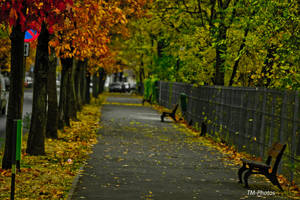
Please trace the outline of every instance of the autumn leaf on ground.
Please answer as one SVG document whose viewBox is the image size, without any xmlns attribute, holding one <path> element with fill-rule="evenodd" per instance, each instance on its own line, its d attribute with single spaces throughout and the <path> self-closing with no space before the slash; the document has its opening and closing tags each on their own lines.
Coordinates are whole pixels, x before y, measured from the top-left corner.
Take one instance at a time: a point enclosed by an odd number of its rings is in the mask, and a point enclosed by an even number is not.
<svg viewBox="0 0 300 200">
<path fill-rule="evenodd" d="M 92 151 L 92 147 L 97 141 L 97 131 L 100 127 L 99 121 L 100 119 L 100 106 L 99 102 L 104 102 L 104 99 L 92 99 L 91 104 L 84 106 L 81 112 L 77 113 L 79 121 L 72 121 L 70 127 L 65 127 L 63 131 L 58 132 L 59 139 L 55 140 L 51 139 L 47 139 L 45 145 L 47 154 L 44 156 L 30 156 L 25 153 L 27 135 L 26 134 L 22 144 L 22 151 L 21 172 L 16 174 L 16 199 L 66 199 L 72 184 L 74 176 L 80 172 L 80 167 L 85 164 L 85 162 L 88 156 Z M 0 199 L 9 199 L 10 195 L 11 170 L 0 170 Z M 3 152 L 0 152 L 0 160 L 2 160 Z"/>
</svg>

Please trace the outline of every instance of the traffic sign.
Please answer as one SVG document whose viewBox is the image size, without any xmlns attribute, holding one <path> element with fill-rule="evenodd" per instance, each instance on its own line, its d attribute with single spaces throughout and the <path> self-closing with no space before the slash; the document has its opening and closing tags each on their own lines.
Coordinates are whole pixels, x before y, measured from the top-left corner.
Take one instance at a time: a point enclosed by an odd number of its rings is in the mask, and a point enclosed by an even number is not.
<svg viewBox="0 0 300 200">
<path fill-rule="evenodd" d="M 31 29 L 27 30 L 25 33 L 25 37 L 24 42 L 30 42 L 38 38 L 38 37 L 40 33 L 38 31 Z"/>
</svg>

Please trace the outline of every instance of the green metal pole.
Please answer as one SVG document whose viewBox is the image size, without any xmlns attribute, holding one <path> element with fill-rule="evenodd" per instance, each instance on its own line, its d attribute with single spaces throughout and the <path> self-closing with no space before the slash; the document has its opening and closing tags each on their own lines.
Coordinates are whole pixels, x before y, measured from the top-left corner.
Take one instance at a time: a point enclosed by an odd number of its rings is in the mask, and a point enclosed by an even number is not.
<svg viewBox="0 0 300 200">
<path fill-rule="evenodd" d="M 17 120 L 17 131 L 16 146 L 16 165 L 19 172 L 20 172 L 20 168 L 21 154 L 22 137 L 22 120 Z"/>
<path fill-rule="evenodd" d="M 14 200 L 15 192 L 15 184 L 16 168 L 16 146 L 17 130 L 17 120 L 13 120 L 13 129 L 12 146 L 11 144 L 12 148 L 12 159 L 11 157 L 12 164 L 12 168 L 11 185 L 11 198 L 9 199 Z"/>
<path fill-rule="evenodd" d="M 13 125 L 14 123 L 13 130 L 12 149 L 12 169 L 11 188 L 11 200 L 14 200 L 15 196 L 15 181 L 16 173 L 16 169 L 17 167 L 20 172 L 21 149 L 22 137 L 22 120 L 13 120 Z"/>
</svg>

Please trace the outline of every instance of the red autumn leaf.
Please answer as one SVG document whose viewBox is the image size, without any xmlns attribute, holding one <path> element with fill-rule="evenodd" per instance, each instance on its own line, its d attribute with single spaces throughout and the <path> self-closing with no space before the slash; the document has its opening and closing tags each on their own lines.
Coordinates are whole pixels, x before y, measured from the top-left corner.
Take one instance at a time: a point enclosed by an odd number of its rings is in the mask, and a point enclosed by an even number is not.
<svg viewBox="0 0 300 200">
<path fill-rule="evenodd" d="M 66 5 L 62 2 L 59 2 L 58 7 L 59 10 L 62 11 L 66 9 Z"/>
</svg>

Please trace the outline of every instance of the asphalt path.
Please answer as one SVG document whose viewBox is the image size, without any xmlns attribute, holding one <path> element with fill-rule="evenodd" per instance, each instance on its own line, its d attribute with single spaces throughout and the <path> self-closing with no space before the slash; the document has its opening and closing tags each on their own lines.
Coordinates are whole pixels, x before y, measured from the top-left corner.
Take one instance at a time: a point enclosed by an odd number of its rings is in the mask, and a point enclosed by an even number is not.
<svg viewBox="0 0 300 200">
<path fill-rule="evenodd" d="M 265 182 L 253 177 L 249 181 L 251 191 L 272 191 L 277 195 L 269 196 L 248 195 L 250 191 L 238 184 L 237 172 L 240 166 L 226 159 L 225 155 L 189 135 L 186 130 L 167 118 L 164 123 L 160 122 L 160 113 L 147 106 L 141 106 L 141 100 L 127 97 L 110 96 L 103 107 L 101 113 L 101 128 L 99 132 L 98 142 L 94 147 L 93 152 L 83 170 L 74 183 L 69 199 L 110 200 L 136 200 L 140 199 L 173 200 L 224 200 L 247 199 L 283 199 L 277 196 L 278 189 Z"/>
</svg>

